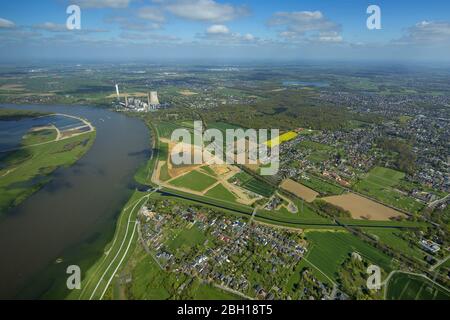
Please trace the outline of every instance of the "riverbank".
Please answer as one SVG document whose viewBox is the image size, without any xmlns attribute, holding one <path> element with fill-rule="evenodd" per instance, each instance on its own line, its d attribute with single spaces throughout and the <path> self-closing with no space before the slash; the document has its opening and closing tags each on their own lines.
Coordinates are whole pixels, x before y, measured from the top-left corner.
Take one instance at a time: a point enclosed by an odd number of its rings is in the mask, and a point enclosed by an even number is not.
<svg viewBox="0 0 450 320">
<path fill-rule="evenodd" d="M 20 120 L 26 118 L 31 118 L 35 117 L 44 116 L 48 114 L 46 113 L 37 112 L 20 110 L 8 109 L 0 108 L 0 121 L 15 121 Z"/>
<path fill-rule="evenodd" d="M 141 120 L 105 109 L 88 106 L 20 105 L 0 105 L 0 109 L 14 109 L 52 114 L 64 114 L 85 119 L 96 128 L 95 139 L 91 148 L 72 166 L 61 166 L 55 170 L 50 181 L 36 192 L 5 215 L 0 224 L 0 253 L 3 262 L 0 266 L 0 299 L 63 299 L 69 293 L 66 286 L 67 275 L 66 270 L 69 265 L 79 265 L 83 274 L 102 256 L 105 247 L 113 237 L 120 212 L 135 190 L 141 187 L 133 178 L 137 171 L 150 157 L 151 151 L 149 130 Z M 32 127 L 49 125 L 38 116 L 31 125 L 18 127 L 14 121 L 3 121 L 3 127 L 8 133 L 0 136 L 0 149 L 4 150 L 19 146 L 23 137 Z M 78 128 L 77 121 L 66 119 L 60 122 L 53 121 L 62 133 L 65 127 Z M 48 129 L 49 135 L 45 135 L 45 139 L 56 136 L 56 131 Z M 36 140 L 36 136 L 30 136 L 29 141 Z"/>
<path fill-rule="evenodd" d="M 4 215 L 12 208 L 17 206 L 52 180 L 52 175 L 57 168 L 64 167 L 70 167 L 86 154 L 93 144 L 96 136 L 96 131 L 92 124 L 85 120 L 77 118 L 80 122 L 80 126 L 66 130 L 61 130 L 53 124 L 32 128 L 23 136 L 20 145 L 10 150 L 0 150 L 0 199 L 0 216 Z M 7 110 L 8 119 L 20 120 L 25 118 L 47 116 L 43 113 Z M 60 113 L 59 117 L 74 118 Z M 3 109 L 0 114 L 5 114 Z"/>
</svg>

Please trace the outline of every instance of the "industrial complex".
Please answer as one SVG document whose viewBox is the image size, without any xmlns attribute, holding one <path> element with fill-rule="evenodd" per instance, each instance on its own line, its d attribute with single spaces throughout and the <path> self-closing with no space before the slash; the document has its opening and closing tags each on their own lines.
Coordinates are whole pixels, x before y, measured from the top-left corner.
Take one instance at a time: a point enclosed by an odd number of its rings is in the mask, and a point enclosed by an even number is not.
<svg viewBox="0 0 450 320">
<path fill-rule="evenodd" d="M 147 96 L 137 97 L 136 96 L 130 97 L 126 94 L 124 96 L 124 101 L 121 101 L 121 97 L 118 83 L 115 86 L 117 97 L 117 103 L 116 105 L 118 108 L 136 112 L 149 112 L 164 108 L 168 106 L 167 104 L 161 104 L 159 100 L 157 91 L 148 92 Z"/>
</svg>

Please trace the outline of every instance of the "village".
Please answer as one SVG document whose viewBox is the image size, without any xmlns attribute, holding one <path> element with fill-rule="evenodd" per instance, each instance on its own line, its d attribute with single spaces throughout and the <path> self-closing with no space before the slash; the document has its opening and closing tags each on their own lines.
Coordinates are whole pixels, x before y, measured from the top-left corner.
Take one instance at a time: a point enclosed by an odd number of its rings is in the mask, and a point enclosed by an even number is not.
<svg viewBox="0 0 450 320">
<path fill-rule="evenodd" d="M 153 256 L 163 270 L 187 275 L 193 278 L 199 278 L 203 281 L 246 298 L 271 300 L 276 299 L 297 299 L 304 295 L 308 298 L 325 299 L 330 298 L 331 289 L 308 273 L 307 269 L 299 270 L 301 277 L 311 277 L 312 288 L 304 288 L 303 292 L 292 292 L 288 286 L 288 280 L 296 270 L 297 266 L 307 251 L 307 245 L 299 232 L 291 232 L 260 224 L 251 224 L 243 218 L 232 218 L 217 212 L 207 212 L 203 209 L 190 206 L 175 206 L 167 201 L 155 201 L 142 209 L 140 215 L 142 242 L 147 252 Z M 268 273 L 273 275 L 268 278 L 263 275 Z M 319 292 L 314 297 L 312 292 Z"/>
</svg>

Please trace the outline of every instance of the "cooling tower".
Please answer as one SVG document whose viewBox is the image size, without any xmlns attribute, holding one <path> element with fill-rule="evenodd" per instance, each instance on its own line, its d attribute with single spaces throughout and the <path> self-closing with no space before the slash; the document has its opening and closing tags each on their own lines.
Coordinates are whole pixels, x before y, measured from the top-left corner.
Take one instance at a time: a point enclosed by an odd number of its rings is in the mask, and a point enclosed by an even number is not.
<svg viewBox="0 0 450 320">
<path fill-rule="evenodd" d="M 158 96 L 156 91 L 152 91 L 151 93 L 150 91 L 150 105 L 157 105 L 161 104 L 159 102 Z"/>
</svg>

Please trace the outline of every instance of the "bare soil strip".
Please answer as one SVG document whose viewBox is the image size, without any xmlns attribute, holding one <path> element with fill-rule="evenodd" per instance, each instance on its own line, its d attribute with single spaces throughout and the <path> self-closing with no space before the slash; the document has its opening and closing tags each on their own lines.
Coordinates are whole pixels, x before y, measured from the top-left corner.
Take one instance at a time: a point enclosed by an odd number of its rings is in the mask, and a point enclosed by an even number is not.
<svg viewBox="0 0 450 320">
<path fill-rule="evenodd" d="M 401 217 L 405 217 L 405 215 L 400 212 L 383 205 L 361 196 L 357 195 L 353 193 L 348 193 L 343 195 L 327 197 L 323 198 L 325 201 L 349 211 L 354 219 L 360 219 L 382 221 L 388 221 L 392 218 Z"/>
<path fill-rule="evenodd" d="M 309 188 L 290 179 L 287 179 L 282 182 L 281 187 L 283 189 L 294 194 L 295 195 L 306 201 L 310 203 L 314 201 L 319 195 L 317 192 Z"/>
</svg>

